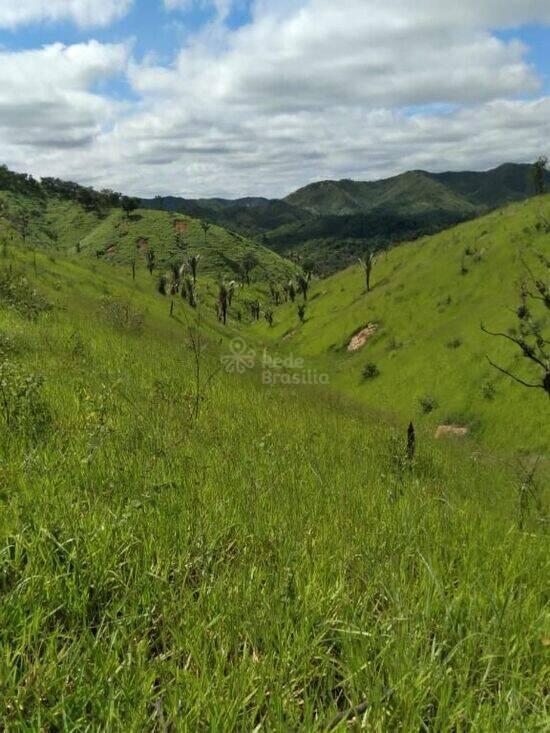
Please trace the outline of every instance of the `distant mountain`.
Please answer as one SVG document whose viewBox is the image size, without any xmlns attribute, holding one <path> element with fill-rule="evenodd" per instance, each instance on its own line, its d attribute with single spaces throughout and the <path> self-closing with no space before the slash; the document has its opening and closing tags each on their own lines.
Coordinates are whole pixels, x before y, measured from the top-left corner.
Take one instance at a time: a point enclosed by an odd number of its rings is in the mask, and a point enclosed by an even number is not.
<svg viewBox="0 0 550 733">
<path fill-rule="evenodd" d="M 436 174 L 419 170 L 376 181 L 329 180 L 312 183 L 279 200 L 252 197 L 234 200 L 222 199 L 191 199 L 164 197 L 143 201 L 144 207 L 174 211 L 207 220 L 250 237 L 281 253 L 292 252 L 315 263 L 319 272 L 327 273 L 344 267 L 368 247 L 381 248 L 405 239 L 414 239 L 485 213 L 499 206 L 524 199 L 534 194 L 532 166 L 519 164 L 505 164 L 486 172 L 449 172 Z M 550 188 L 550 173 L 546 175 Z"/>
<path fill-rule="evenodd" d="M 368 182 L 359 182 L 347 180 L 312 183 L 285 197 L 286 202 L 320 216 L 332 214 L 337 215 L 348 215 L 382 210 L 410 214 L 434 211 L 457 212 L 461 214 L 474 214 L 534 195 L 531 165 L 505 164 L 487 172 L 450 172 L 435 174 L 424 171 L 413 171 L 383 180 Z M 546 177 L 550 185 L 550 172 Z"/>
</svg>

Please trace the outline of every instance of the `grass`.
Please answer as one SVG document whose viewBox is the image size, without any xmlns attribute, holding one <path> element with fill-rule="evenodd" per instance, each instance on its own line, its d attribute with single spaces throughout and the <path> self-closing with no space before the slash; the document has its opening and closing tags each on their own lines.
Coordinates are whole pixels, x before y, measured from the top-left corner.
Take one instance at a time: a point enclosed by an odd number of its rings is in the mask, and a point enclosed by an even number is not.
<svg viewBox="0 0 550 733">
<path fill-rule="evenodd" d="M 199 220 L 191 217 L 162 211 L 138 210 L 128 217 L 121 209 L 107 210 L 100 215 L 96 212 L 86 211 L 79 203 L 54 196 L 30 196 L 0 191 L 0 211 L 4 217 L 0 222 L 0 235 L 9 237 L 14 243 L 37 249 L 45 249 L 58 254 L 77 254 L 83 258 L 102 258 L 114 264 L 130 266 L 133 259 L 141 269 L 146 265 L 145 252 L 154 251 L 157 269 L 166 268 L 172 260 L 180 261 L 195 254 L 201 255 L 201 271 L 215 277 L 240 277 L 244 257 L 253 255 L 257 263 L 251 273 L 254 280 L 287 279 L 296 271 L 296 266 L 275 253 L 237 233 L 231 232 L 212 224 L 205 235 Z M 21 221 L 24 216 L 28 221 L 28 232 L 23 243 Z"/>
<path fill-rule="evenodd" d="M 361 717 L 368 730 L 432 730 L 543 731 L 548 724 L 549 555 L 543 508 L 528 504 L 519 530 L 520 482 L 503 462 L 458 445 L 435 444 L 429 426 L 417 430 L 418 451 L 412 470 L 404 464 L 406 422 L 391 427 L 358 400 L 321 386 L 265 388 L 254 370 L 243 376 L 218 369 L 228 338 L 241 332 L 253 343 L 264 327 L 233 324 L 224 331 L 207 306 L 202 314 L 200 414 L 196 419 L 196 352 L 189 346 L 189 327 L 196 336 L 195 313 L 179 300 L 174 319 L 142 270 L 133 283 L 125 269 L 79 257 L 35 257 L 13 247 L 0 266 L 23 272 L 50 306 L 33 315 L 0 302 L 0 348 L 22 384 L 33 384 L 31 401 L 20 388 L 9 394 L 20 418 L 0 433 L 0 727 L 6 730 L 166 731 L 171 730 L 321 730 L 362 702 Z M 324 350 L 337 334 L 329 331 L 329 296 L 313 299 L 310 318 L 299 337 L 306 354 Z M 130 325 L 104 304 L 117 301 L 141 317 Z M 316 286 L 316 291 L 358 281 L 353 271 Z M 338 330 L 339 344 L 354 327 L 359 307 Z M 372 386 L 377 390 L 387 377 L 386 361 Z"/>
<path fill-rule="evenodd" d="M 541 390 L 525 390 L 491 367 L 486 356 L 530 381 L 535 374 L 507 341 L 482 334 L 481 323 L 491 330 L 506 330 L 518 325 L 514 310 L 519 306 L 519 283 L 525 273 L 521 260 L 522 256 L 534 267 L 536 251 L 547 252 L 548 236 L 544 222 L 550 218 L 550 196 L 511 206 L 429 238 L 394 248 L 378 259 L 373 271 L 373 291 L 366 295 L 364 272 L 356 265 L 329 278 L 312 282 L 304 325 L 299 322 L 296 305 L 289 303 L 276 311 L 273 329 L 262 323 L 255 327 L 255 335 L 270 347 L 304 356 L 309 364 L 330 373 L 331 384 L 366 405 L 387 414 L 398 414 L 403 421 L 413 420 L 432 430 L 445 421 L 468 426 L 476 443 L 501 452 L 522 451 L 528 454 L 547 454 L 550 437 L 547 399 Z M 371 322 L 378 325 L 377 333 L 359 350 L 351 354 L 346 349 L 352 336 Z M 381 374 L 374 380 L 362 380 L 362 373 L 367 363 L 373 363 Z M 429 395 L 438 406 L 426 414 L 420 403 Z"/>
</svg>

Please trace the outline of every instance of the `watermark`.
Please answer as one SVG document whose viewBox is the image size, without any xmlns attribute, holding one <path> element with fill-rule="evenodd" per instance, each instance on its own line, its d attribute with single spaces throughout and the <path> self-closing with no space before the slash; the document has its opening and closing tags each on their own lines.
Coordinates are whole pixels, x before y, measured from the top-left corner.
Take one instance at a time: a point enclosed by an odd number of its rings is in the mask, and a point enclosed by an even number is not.
<svg viewBox="0 0 550 733">
<path fill-rule="evenodd" d="M 236 338 L 229 344 L 229 353 L 220 357 L 226 372 L 242 374 L 249 370 L 259 367 L 262 384 L 271 386 L 324 385 L 329 385 L 330 380 L 329 375 L 316 369 L 308 368 L 303 358 L 297 357 L 292 354 L 284 356 L 273 356 L 265 349 L 260 354 L 248 345 L 244 339 Z"/>
<path fill-rule="evenodd" d="M 244 374 L 248 369 L 253 369 L 256 363 L 256 351 L 248 346 L 245 340 L 241 338 L 234 338 L 229 345 L 230 353 L 221 357 L 222 363 L 228 373 L 233 373 Z"/>
</svg>

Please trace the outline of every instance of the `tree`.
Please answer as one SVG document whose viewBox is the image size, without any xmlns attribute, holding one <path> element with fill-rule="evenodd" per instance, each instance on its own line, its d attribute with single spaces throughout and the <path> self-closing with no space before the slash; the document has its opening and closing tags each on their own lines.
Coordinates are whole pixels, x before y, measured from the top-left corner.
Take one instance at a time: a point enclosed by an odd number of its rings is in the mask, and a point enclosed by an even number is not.
<svg viewBox="0 0 550 733">
<path fill-rule="evenodd" d="M 545 181 L 548 164 L 548 159 L 546 156 L 542 156 L 533 164 L 533 175 L 536 195 L 541 195 L 545 193 Z"/>
<path fill-rule="evenodd" d="M 202 222 L 201 220 L 201 227 L 203 231 L 204 235 L 205 245 L 207 244 L 207 234 L 209 230 L 211 225 L 207 222 L 203 220 Z"/>
<path fill-rule="evenodd" d="M 305 321 L 306 305 L 301 303 L 298 307 L 298 315 L 301 323 L 304 323 Z"/>
<path fill-rule="evenodd" d="M 270 327 L 273 327 L 274 315 L 273 310 L 269 307 L 265 309 L 264 316 Z"/>
<path fill-rule="evenodd" d="M 229 284 L 222 280 L 219 287 L 218 298 L 218 316 L 225 326 L 227 323 L 227 315 L 233 288 L 234 290 L 234 280 Z"/>
<path fill-rule="evenodd" d="M 181 293 L 182 297 L 187 301 L 192 308 L 196 308 L 197 304 L 196 293 L 196 289 L 193 281 L 191 276 L 187 274 L 183 277 L 181 285 Z"/>
<path fill-rule="evenodd" d="M 158 282 L 157 287 L 158 292 L 162 295 L 165 296 L 167 295 L 167 291 L 168 279 L 166 275 L 161 275 L 159 278 Z"/>
<path fill-rule="evenodd" d="M 373 250 L 368 249 L 363 258 L 359 258 L 358 261 L 363 269 L 365 274 L 366 284 L 366 292 L 369 293 L 371 288 L 370 287 L 371 276 L 373 267 L 376 261 L 376 256 Z"/>
<path fill-rule="evenodd" d="M 156 262 L 155 261 L 155 254 L 153 250 L 147 250 L 146 254 L 146 258 L 147 268 L 151 276 L 152 276 L 153 272 L 154 271 Z"/>
<path fill-rule="evenodd" d="M 129 219 L 132 212 L 139 208 L 140 200 L 134 197 L 123 196 L 121 200 L 121 205 L 126 214 Z"/>
<path fill-rule="evenodd" d="M 292 303 L 294 303 L 296 298 L 296 287 L 295 282 L 291 280 L 288 284 L 288 294 L 290 299 Z"/>
<path fill-rule="evenodd" d="M 244 276 L 244 280 L 246 284 L 250 285 L 251 279 L 251 272 L 258 266 L 259 262 L 257 257 L 254 252 L 250 251 L 245 254 L 241 264 L 241 268 Z"/>
<path fill-rule="evenodd" d="M 524 262 L 527 275 L 520 287 L 520 304 L 516 312 L 516 316 L 518 320 L 518 329 L 507 333 L 490 331 L 481 324 L 482 330 L 489 335 L 506 339 L 518 348 L 522 356 L 530 362 L 539 375 L 536 381 L 527 381 L 487 358 L 492 367 L 511 378 L 521 385 L 528 388 L 541 389 L 550 397 L 550 334 L 545 331 L 549 319 L 544 318 L 545 311 L 550 313 L 550 260 L 539 254 L 539 260 L 547 271 L 546 280 L 534 274 L 529 266 Z"/>
<path fill-rule="evenodd" d="M 198 269 L 198 264 L 200 260 L 200 255 L 196 254 L 191 257 L 188 262 L 192 275 L 194 285 L 196 285 Z"/>
<path fill-rule="evenodd" d="M 300 274 L 297 279 L 298 288 L 303 297 L 304 301 L 306 301 L 309 288 L 310 277 L 303 274 Z"/>
</svg>

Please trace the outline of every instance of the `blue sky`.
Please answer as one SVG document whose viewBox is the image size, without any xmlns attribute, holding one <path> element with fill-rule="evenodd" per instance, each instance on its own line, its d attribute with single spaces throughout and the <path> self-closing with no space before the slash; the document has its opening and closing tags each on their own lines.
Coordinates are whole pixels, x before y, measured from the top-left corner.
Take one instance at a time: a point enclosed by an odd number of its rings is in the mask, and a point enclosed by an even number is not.
<svg viewBox="0 0 550 733">
<path fill-rule="evenodd" d="M 15 168 L 41 175 L 60 175 L 96 185 L 108 185 L 139 194 L 170 193 L 189 195 L 282 195 L 297 186 L 322 178 L 375 178 L 418 166 L 434 170 L 490 167 L 506 160 L 526 161 L 546 151 L 550 134 L 550 5 L 549 0 L 507 0 L 499 5 L 492 0 L 428 0 L 380 2 L 371 0 L 130 0 L 20 0 L 0 8 L 0 159 Z"/>
</svg>

